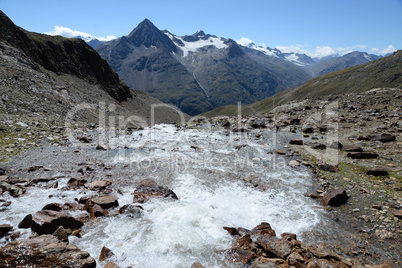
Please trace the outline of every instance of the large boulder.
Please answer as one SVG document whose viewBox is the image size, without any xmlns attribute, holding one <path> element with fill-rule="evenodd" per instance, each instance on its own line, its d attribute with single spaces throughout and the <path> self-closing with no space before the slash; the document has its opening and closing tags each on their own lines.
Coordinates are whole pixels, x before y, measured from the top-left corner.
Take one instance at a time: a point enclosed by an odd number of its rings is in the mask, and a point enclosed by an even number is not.
<svg viewBox="0 0 402 268">
<path fill-rule="evenodd" d="M 55 232 L 60 225 L 67 229 L 77 229 L 83 226 L 83 223 L 73 217 L 68 215 L 61 212 L 49 210 L 41 210 L 36 213 L 32 218 L 31 229 L 39 234 L 51 234 Z"/>
<path fill-rule="evenodd" d="M 348 199 L 348 196 L 345 190 L 341 189 L 335 189 L 325 193 L 322 200 L 324 206 L 333 206 L 333 207 L 342 205 L 346 203 Z"/>
<path fill-rule="evenodd" d="M 0 266 L 3 267 L 75 267 L 89 268 L 96 267 L 96 260 L 90 256 L 88 252 L 82 251 L 76 246 L 59 240 L 58 238 L 52 235 L 42 235 L 40 236 L 28 239 L 23 239 L 12 242 L 0 248 Z"/>
<path fill-rule="evenodd" d="M 119 205 L 118 200 L 118 198 L 114 196 L 100 196 L 102 197 L 98 197 L 92 198 L 89 200 L 98 205 L 103 209 L 108 209 L 113 207 L 117 207 Z"/>
<path fill-rule="evenodd" d="M 144 203 L 148 201 L 153 198 L 162 198 L 167 199 L 178 200 L 178 198 L 176 194 L 171 190 L 165 187 L 157 185 L 155 181 L 154 180 L 146 179 L 148 180 L 143 180 L 135 190 L 133 194 L 134 195 L 133 200 L 134 203 Z"/>
</svg>

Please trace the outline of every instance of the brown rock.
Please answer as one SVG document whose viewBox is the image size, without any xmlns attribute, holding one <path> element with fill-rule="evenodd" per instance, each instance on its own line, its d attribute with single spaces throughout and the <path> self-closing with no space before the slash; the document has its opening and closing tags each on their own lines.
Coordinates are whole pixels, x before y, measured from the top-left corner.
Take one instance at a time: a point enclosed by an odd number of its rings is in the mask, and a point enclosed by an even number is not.
<svg viewBox="0 0 402 268">
<path fill-rule="evenodd" d="M 80 267 L 91 268 L 96 266 L 96 261 L 90 256 L 88 252 L 82 251 L 74 245 L 58 240 L 54 235 L 42 235 L 40 236 L 28 239 L 23 239 L 12 242 L 0 248 L 0 266 L 4 267 Z"/>
<path fill-rule="evenodd" d="M 87 188 L 92 189 L 103 189 L 112 184 L 112 181 L 108 180 L 101 180 L 97 181 L 94 181 L 88 184 L 87 183 Z"/>
<path fill-rule="evenodd" d="M 245 249 L 249 249 L 252 243 L 252 240 L 250 234 L 246 234 L 241 237 L 237 239 L 236 240 L 236 246 Z"/>
<path fill-rule="evenodd" d="M 326 145 L 322 143 L 314 143 L 309 146 L 313 149 L 319 150 L 323 150 L 326 149 Z"/>
<path fill-rule="evenodd" d="M 141 181 L 140 182 L 138 186 L 145 186 L 147 187 L 156 186 L 158 185 L 156 181 L 152 179 L 148 178 L 149 179 L 144 179 Z"/>
<path fill-rule="evenodd" d="M 318 164 L 319 169 L 323 171 L 332 172 L 339 172 L 340 170 L 337 165 L 327 164 Z"/>
<path fill-rule="evenodd" d="M 171 190 L 165 187 L 156 185 L 150 186 L 144 186 L 140 185 L 140 186 L 136 188 L 133 194 L 134 194 L 133 201 L 135 203 L 144 203 L 148 201 L 153 198 L 166 198 L 175 200 L 179 200 L 178 199 L 175 193 Z"/>
<path fill-rule="evenodd" d="M 7 224 L 4 224 L 0 225 L 0 237 L 3 236 L 12 230 L 14 228 L 11 225 Z"/>
<path fill-rule="evenodd" d="M 191 267 L 192 268 L 205 268 L 201 263 L 197 262 L 196 262 L 192 264 Z"/>
<path fill-rule="evenodd" d="M 104 267 L 105 268 L 120 268 L 120 267 L 116 265 L 116 264 L 112 262 L 108 262 Z"/>
<path fill-rule="evenodd" d="M 60 240 L 66 242 L 68 242 L 68 234 L 64 227 L 63 226 L 59 226 L 53 234 L 56 237 Z"/>
<path fill-rule="evenodd" d="M 367 170 L 367 175 L 378 176 L 388 176 L 389 174 L 387 170 L 386 170 L 382 167 L 378 167 L 371 169 Z"/>
<path fill-rule="evenodd" d="M 276 235 L 275 231 L 271 228 L 270 224 L 265 222 L 262 222 L 262 223 L 251 230 L 251 234 L 254 235 L 272 236 L 276 236 Z"/>
<path fill-rule="evenodd" d="M 69 202 L 66 203 L 62 206 L 62 210 L 70 210 L 75 211 L 84 209 L 82 208 L 84 207 L 80 204 Z"/>
<path fill-rule="evenodd" d="M 282 155 L 286 155 L 286 152 L 285 151 L 281 149 L 277 149 L 275 152 L 275 154 Z"/>
<path fill-rule="evenodd" d="M 240 236 L 240 234 L 238 230 L 236 228 L 232 227 L 223 227 L 223 229 L 224 229 L 232 236 Z"/>
<path fill-rule="evenodd" d="M 363 152 L 351 152 L 347 154 L 347 157 L 351 157 L 353 159 L 369 159 L 378 158 L 379 156 L 379 155 L 375 153 Z"/>
<path fill-rule="evenodd" d="M 82 229 L 80 229 L 72 231 L 71 236 L 75 236 L 79 238 L 81 238 L 81 233 Z"/>
<path fill-rule="evenodd" d="M 227 258 L 233 262 L 236 263 L 246 264 L 249 263 L 253 256 L 253 254 L 251 251 L 242 249 L 237 247 L 234 247 L 223 252 L 225 253 Z"/>
<path fill-rule="evenodd" d="M 296 240 L 296 234 L 292 233 L 282 233 L 281 235 L 282 239 L 289 241 L 294 240 Z"/>
<path fill-rule="evenodd" d="M 62 209 L 62 204 L 58 203 L 52 203 L 45 205 L 42 209 L 42 210 L 46 210 L 61 211 Z"/>
<path fill-rule="evenodd" d="M 18 224 L 18 228 L 25 228 L 23 229 L 29 228 L 31 227 L 32 217 L 32 215 L 31 214 L 27 214 L 29 215 L 25 216 L 23 220 Z"/>
<path fill-rule="evenodd" d="M 292 249 L 292 243 L 288 241 L 280 239 L 274 236 L 259 236 L 255 242 L 256 243 L 262 247 L 263 247 L 270 257 L 275 257 L 283 259 L 285 258 L 291 253 Z"/>
<path fill-rule="evenodd" d="M 103 246 L 101 250 L 100 257 L 99 256 L 99 261 L 103 261 L 112 257 L 115 256 L 113 252 L 108 248 L 104 246 Z"/>
<path fill-rule="evenodd" d="M 123 206 L 119 209 L 119 214 L 124 214 L 129 216 L 133 218 L 138 218 L 142 217 L 143 213 L 143 209 L 141 206 L 137 206 L 132 204 L 127 204 Z"/>
<path fill-rule="evenodd" d="M 114 207 L 116 207 L 119 205 L 118 200 L 118 198 L 114 196 L 101 196 L 103 197 L 99 197 L 91 198 L 90 200 L 101 207 L 101 208 L 106 209 Z"/>
<path fill-rule="evenodd" d="M 394 211 L 393 209 L 393 215 L 398 218 L 401 219 L 402 219 L 402 210 L 398 209 L 400 210 L 395 209 Z"/>
<path fill-rule="evenodd" d="M 68 228 L 75 229 L 79 228 L 84 225 L 82 222 L 77 220 L 73 217 L 67 215 L 61 212 L 54 211 L 48 210 L 41 210 L 36 213 L 32 218 L 31 229 L 39 234 L 51 234 L 56 231 L 56 230 L 60 225 L 67 229 Z"/>
<path fill-rule="evenodd" d="M 384 143 L 389 142 L 396 141 L 396 136 L 391 134 L 387 134 L 383 133 L 384 134 L 377 134 L 371 135 L 371 139 L 374 141 L 379 141 Z"/>
<path fill-rule="evenodd" d="M 325 193 L 325 194 L 322 201 L 324 206 L 338 206 L 342 205 L 346 203 L 348 199 L 348 196 L 345 190 L 341 189 L 335 189 Z"/>
<path fill-rule="evenodd" d="M 291 140 L 290 140 L 289 144 L 294 145 L 303 145 L 303 143 L 304 145 L 303 140 L 299 139 L 293 139 Z"/>
<path fill-rule="evenodd" d="M 90 218 L 92 219 L 105 216 L 109 214 L 108 211 L 102 208 L 97 204 L 94 204 L 93 206 L 89 208 Z"/>
</svg>

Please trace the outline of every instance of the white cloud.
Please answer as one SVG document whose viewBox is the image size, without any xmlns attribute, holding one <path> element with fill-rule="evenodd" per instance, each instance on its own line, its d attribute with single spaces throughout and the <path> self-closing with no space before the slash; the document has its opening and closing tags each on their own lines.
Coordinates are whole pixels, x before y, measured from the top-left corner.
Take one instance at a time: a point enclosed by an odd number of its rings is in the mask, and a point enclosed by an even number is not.
<svg viewBox="0 0 402 268">
<path fill-rule="evenodd" d="M 284 53 L 294 53 L 305 54 L 313 58 L 320 58 L 337 54 L 337 52 L 332 48 L 328 46 L 316 46 L 314 50 L 312 52 L 306 49 L 301 45 L 296 45 L 294 46 L 276 46 L 277 49 Z"/>
<path fill-rule="evenodd" d="M 241 45 L 244 46 L 248 47 L 249 45 L 254 44 L 253 41 L 248 38 L 244 37 L 243 37 L 238 40 L 236 42 Z"/>
<path fill-rule="evenodd" d="M 60 26 L 55 26 L 53 30 L 50 32 L 45 32 L 45 34 L 52 35 L 60 35 L 64 37 L 71 38 L 81 37 L 84 40 L 88 42 L 95 38 L 101 41 L 109 41 L 117 38 L 114 36 L 100 37 L 96 37 L 84 32 L 77 31 L 66 27 Z"/>
<path fill-rule="evenodd" d="M 389 45 L 387 48 L 383 49 L 382 50 L 377 48 L 373 48 L 371 49 L 374 53 L 381 54 L 387 54 L 395 52 L 397 50 L 393 45 Z"/>
</svg>

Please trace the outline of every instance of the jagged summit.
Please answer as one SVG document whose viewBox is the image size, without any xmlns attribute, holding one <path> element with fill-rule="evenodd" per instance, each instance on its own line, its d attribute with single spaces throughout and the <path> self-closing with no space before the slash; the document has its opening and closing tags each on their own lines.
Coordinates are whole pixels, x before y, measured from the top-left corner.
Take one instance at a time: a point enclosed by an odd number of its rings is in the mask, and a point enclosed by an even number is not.
<svg viewBox="0 0 402 268">
<path fill-rule="evenodd" d="M 163 46 L 174 52 L 177 52 L 177 48 L 169 38 L 161 31 L 148 19 L 144 19 L 130 34 L 126 36 L 128 42 L 132 45 L 139 47 L 143 45 L 147 48 L 154 46 L 154 47 Z"/>
</svg>

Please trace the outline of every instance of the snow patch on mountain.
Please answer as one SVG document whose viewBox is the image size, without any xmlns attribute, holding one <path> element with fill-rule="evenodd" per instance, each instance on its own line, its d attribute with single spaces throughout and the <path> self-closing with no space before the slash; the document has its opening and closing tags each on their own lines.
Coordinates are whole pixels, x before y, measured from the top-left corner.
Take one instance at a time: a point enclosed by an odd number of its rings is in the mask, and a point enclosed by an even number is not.
<svg viewBox="0 0 402 268">
<path fill-rule="evenodd" d="M 300 61 L 298 56 L 295 54 L 290 54 L 286 56 L 285 57 L 286 60 L 295 64 L 299 66 L 306 66 L 310 64 L 305 63 Z"/>
<path fill-rule="evenodd" d="M 229 46 L 224 43 L 224 39 L 216 37 L 212 37 L 212 36 L 206 39 L 200 39 L 197 41 L 192 42 L 186 41 L 181 37 L 173 35 L 170 33 L 166 32 L 165 34 L 170 38 L 183 53 L 183 57 L 185 57 L 191 52 L 195 52 L 200 48 L 208 46 L 214 46 L 219 49 L 227 48 Z M 180 45 L 177 41 L 178 39 L 181 43 Z"/>
<path fill-rule="evenodd" d="M 280 51 L 276 51 L 268 47 L 259 46 L 255 45 L 253 41 L 247 38 L 243 37 L 236 41 L 239 45 L 253 49 L 261 52 L 268 56 L 271 56 L 278 57 L 277 53 Z"/>
</svg>

